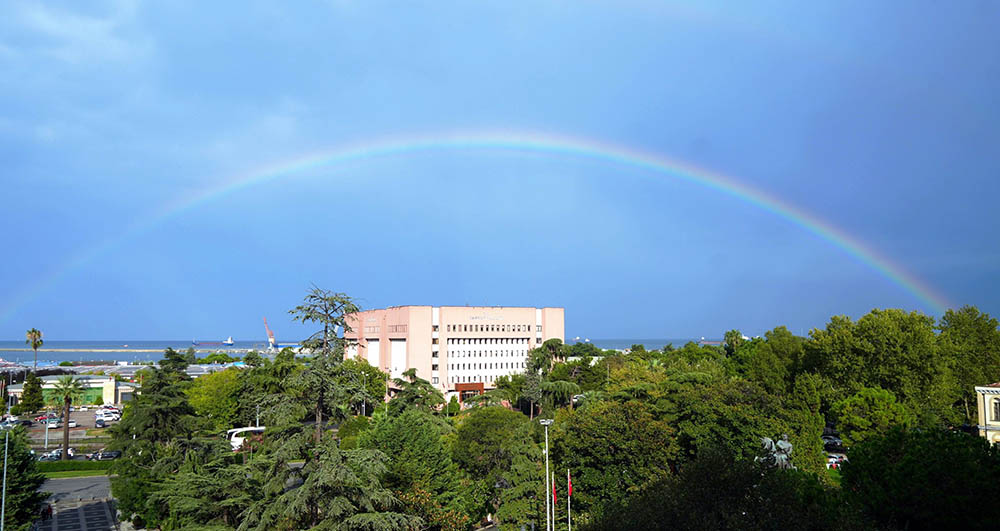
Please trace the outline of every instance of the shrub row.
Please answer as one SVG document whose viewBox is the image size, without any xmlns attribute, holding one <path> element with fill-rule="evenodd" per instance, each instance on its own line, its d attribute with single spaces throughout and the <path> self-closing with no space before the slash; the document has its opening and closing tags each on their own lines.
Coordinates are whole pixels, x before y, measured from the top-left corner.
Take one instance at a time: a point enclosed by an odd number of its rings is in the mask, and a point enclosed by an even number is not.
<svg viewBox="0 0 1000 531">
<path fill-rule="evenodd" d="M 69 461 L 47 461 L 38 463 L 38 471 L 44 473 L 48 472 L 67 471 L 90 470 L 106 470 L 110 468 L 113 462 L 112 460 L 101 461 L 67 460 Z"/>
</svg>

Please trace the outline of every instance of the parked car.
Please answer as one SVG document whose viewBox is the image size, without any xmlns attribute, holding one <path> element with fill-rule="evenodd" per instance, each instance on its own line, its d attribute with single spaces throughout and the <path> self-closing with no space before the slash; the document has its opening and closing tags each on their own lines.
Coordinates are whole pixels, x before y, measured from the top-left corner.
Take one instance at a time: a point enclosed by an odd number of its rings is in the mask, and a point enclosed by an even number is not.
<svg viewBox="0 0 1000 531">
<path fill-rule="evenodd" d="M 121 452 L 116 450 L 110 451 L 104 450 L 106 451 L 101 451 L 94 454 L 93 455 L 92 459 L 100 461 L 117 459 L 121 456 Z"/>
<path fill-rule="evenodd" d="M 95 428 L 104 428 L 106 427 L 106 423 L 104 419 L 102 418 L 97 418 L 95 421 Z"/>
<path fill-rule="evenodd" d="M 75 428 L 78 426 L 76 421 L 72 419 L 70 419 L 69 423 L 69 427 L 71 428 Z M 63 424 L 61 420 L 56 424 L 55 428 L 59 428 L 63 427 Z"/>
<path fill-rule="evenodd" d="M 54 418 L 58 418 L 58 415 L 52 412 L 48 412 L 35 418 L 36 423 L 37 422 L 44 422 L 48 419 Z"/>
<path fill-rule="evenodd" d="M 24 426 L 29 427 L 33 425 L 33 422 L 29 419 L 22 419 L 16 422 Z"/>
<path fill-rule="evenodd" d="M 828 469 L 839 469 L 843 463 L 847 461 L 846 456 L 841 454 L 827 454 L 827 461 L 826 465 Z"/>
</svg>

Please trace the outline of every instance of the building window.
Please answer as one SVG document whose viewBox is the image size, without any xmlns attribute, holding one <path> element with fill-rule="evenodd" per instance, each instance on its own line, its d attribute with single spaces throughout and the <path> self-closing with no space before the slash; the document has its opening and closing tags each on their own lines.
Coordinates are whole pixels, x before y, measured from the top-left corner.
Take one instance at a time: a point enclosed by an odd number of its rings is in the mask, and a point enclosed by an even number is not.
<svg viewBox="0 0 1000 531">
<path fill-rule="evenodd" d="M 994 399 L 993 402 L 993 421 L 1000 421 L 1000 399 Z"/>
<path fill-rule="evenodd" d="M 439 344 L 439 339 L 437 338 L 432 338 L 432 344 Z"/>
<path fill-rule="evenodd" d="M 433 365 L 432 366 L 432 371 L 436 371 L 439 370 L 439 365 L 435 364 Z"/>
<path fill-rule="evenodd" d="M 432 325 L 432 331 L 434 332 L 438 332 L 439 330 L 439 325 Z"/>
<path fill-rule="evenodd" d="M 434 384 L 438 384 L 439 382 L 439 377 L 432 377 L 432 383 Z"/>
</svg>

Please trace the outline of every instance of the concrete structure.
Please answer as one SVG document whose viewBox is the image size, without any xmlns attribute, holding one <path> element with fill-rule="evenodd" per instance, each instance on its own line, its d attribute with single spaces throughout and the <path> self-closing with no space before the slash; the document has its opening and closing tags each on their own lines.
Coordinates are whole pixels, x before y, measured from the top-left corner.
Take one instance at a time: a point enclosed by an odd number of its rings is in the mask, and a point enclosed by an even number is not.
<svg viewBox="0 0 1000 531">
<path fill-rule="evenodd" d="M 98 404 L 119 404 L 129 400 L 135 395 L 137 385 L 126 382 L 116 381 L 112 376 L 88 375 L 75 375 L 74 378 L 80 381 L 84 388 L 82 400 L 74 401 L 74 405 L 81 404 L 87 405 Z M 62 401 L 55 397 L 54 390 L 57 380 L 63 376 L 41 376 L 42 389 L 43 397 L 46 405 L 61 405 Z M 19 402 L 23 391 L 23 383 L 12 385 L 8 388 L 8 393 L 14 397 L 15 403 Z"/>
<path fill-rule="evenodd" d="M 987 439 L 990 443 L 995 444 L 1000 442 L 1000 382 L 982 386 L 976 386 L 975 389 L 977 397 L 978 421 L 978 426 L 980 435 Z"/>
<path fill-rule="evenodd" d="M 447 394 L 480 391 L 485 388 L 492 388 L 497 377 L 522 372 L 525 367 L 528 352 L 552 337 L 564 340 L 564 310 L 559 308 L 441 306 L 401 306 L 367 311 L 348 316 L 347 321 L 352 330 L 344 335 L 349 341 L 347 356 L 362 358 L 394 377 L 400 377 L 404 371 L 414 367 L 418 376 L 429 381 Z"/>
</svg>

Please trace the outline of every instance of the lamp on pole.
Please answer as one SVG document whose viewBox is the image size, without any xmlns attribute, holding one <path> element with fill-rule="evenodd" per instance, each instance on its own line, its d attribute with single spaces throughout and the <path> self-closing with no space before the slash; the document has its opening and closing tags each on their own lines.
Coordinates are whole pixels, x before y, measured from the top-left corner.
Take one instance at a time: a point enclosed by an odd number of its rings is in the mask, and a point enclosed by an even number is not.
<svg viewBox="0 0 1000 531">
<path fill-rule="evenodd" d="M 545 487 L 543 491 L 546 501 L 546 531 L 550 531 L 552 527 L 552 523 L 550 517 L 550 505 L 548 492 L 549 474 L 549 458 L 548 435 L 548 427 L 553 423 L 553 419 L 539 419 L 540 424 L 544 426 L 545 432 L 545 475 L 546 479 L 544 483 Z"/>
</svg>

